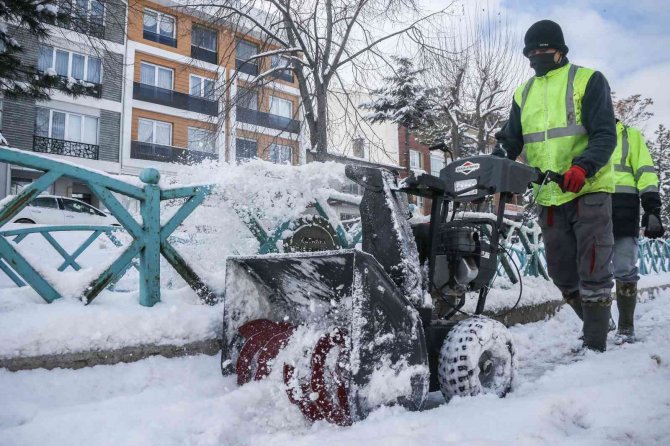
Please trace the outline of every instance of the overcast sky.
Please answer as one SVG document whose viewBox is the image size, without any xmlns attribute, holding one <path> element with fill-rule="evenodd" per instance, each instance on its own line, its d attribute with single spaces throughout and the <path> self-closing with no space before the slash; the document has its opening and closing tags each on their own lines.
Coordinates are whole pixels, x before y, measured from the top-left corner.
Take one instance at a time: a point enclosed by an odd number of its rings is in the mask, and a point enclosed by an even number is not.
<svg viewBox="0 0 670 446">
<path fill-rule="evenodd" d="M 523 35 L 528 27 L 537 20 L 552 19 L 561 25 L 569 51 L 568 56 L 571 62 L 601 71 L 607 78 L 613 91 L 620 97 L 639 93 L 654 100 L 653 111 L 655 115 L 648 124 L 646 133 L 649 137 L 660 122 L 670 128 L 670 0 L 564 0 L 560 1 L 538 0 L 463 0 L 467 8 L 485 7 L 503 11 L 518 29 L 520 36 L 518 46 L 520 52 L 523 47 Z M 451 3 L 447 0 L 423 0 L 426 8 L 434 10 Z"/>
</svg>

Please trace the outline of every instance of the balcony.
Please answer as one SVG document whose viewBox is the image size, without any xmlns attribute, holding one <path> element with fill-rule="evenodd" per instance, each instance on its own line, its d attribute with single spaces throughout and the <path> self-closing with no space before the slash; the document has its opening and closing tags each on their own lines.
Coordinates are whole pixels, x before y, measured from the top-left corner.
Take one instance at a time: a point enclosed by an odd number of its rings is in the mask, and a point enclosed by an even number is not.
<svg viewBox="0 0 670 446">
<path fill-rule="evenodd" d="M 252 61 L 248 61 L 236 59 L 236 67 L 237 71 L 248 74 L 254 76 L 258 75 L 259 71 L 258 62 L 254 60 Z"/>
<path fill-rule="evenodd" d="M 172 107 L 213 116 L 218 116 L 218 102 L 199 97 L 193 96 L 183 93 L 150 85 L 134 82 L 133 97 L 135 99 Z"/>
<path fill-rule="evenodd" d="M 102 86 L 103 85 L 86 81 L 75 80 L 76 84 L 70 84 L 70 77 L 62 75 L 57 75 L 59 79 L 59 84 L 55 88 L 66 92 L 73 93 L 76 95 L 83 95 L 97 98 L 101 98 L 102 92 Z M 42 76 L 45 72 L 39 71 Z"/>
<path fill-rule="evenodd" d="M 202 152 L 191 150 L 138 141 L 131 141 L 131 158 L 169 163 L 187 164 L 196 163 L 209 159 L 214 160 L 218 160 L 218 154 L 212 153 Z"/>
<path fill-rule="evenodd" d="M 33 151 L 36 152 L 45 153 L 68 156 L 88 159 L 99 160 L 99 146 L 80 142 L 70 141 L 34 135 L 33 140 Z"/>
<path fill-rule="evenodd" d="M 236 110 L 237 121 L 263 127 L 294 133 L 299 133 L 300 129 L 300 121 L 288 118 L 238 106 L 237 105 Z"/>
<path fill-rule="evenodd" d="M 143 39 L 153 41 L 155 42 L 177 48 L 177 42 L 176 38 L 166 36 L 144 29 L 143 32 Z"/>
<path fill-rule="evenodd" d="M 214 64 L 218 64 L 218 56 L 216 51 L 213 51 L 191 45 L 191 56 L 192 58 L 200 60 Z"/>
</svg>

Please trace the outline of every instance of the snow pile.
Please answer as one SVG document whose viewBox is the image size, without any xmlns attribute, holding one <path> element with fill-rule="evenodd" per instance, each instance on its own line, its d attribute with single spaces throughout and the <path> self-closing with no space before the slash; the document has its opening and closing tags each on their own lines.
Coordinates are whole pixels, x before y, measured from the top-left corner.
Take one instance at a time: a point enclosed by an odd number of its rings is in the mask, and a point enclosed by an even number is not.
<svg viewBox="0 0 670 446">
<path fill-rule="evenodd" d="M 135 363 L 71 370 L 41 370 L 13 373 L 0 370 L 0 393 L 4 398 L 0 410 L 0 444 L 23 445 L 57 445 L 84 444 L 91 446 L 112 444 L 177 445 L 190 444 L 235 446 L 269 444 L 276 446 L 329 445 L 367 446 L 449 444 L 466 446 L 483 445 L 628 445 L 666 446 L 670 437 L 670 334 L 666 325 L 670 317 L 670 291 L 637 307 L 636 328 L 641 340 L 638 344 L 617 346 L 610 342 L 609 351 L 604 354 L 588 353 L 581 356 L 571 353 L 582 325 L 569 308 L 562 309 L 553 320 L 511 328 L 519 359 L 519 375 L 515 389 L 503 399 L 490 395 L 455 399 L 445 405 L 439 393 L 430 394 L 430 404 L 424 412 L 409 412 L 400 407 L 382 407 L 350 428 L 342 428 L 320 422 L 310 426 L 296 407 L 290 404 L 282 387 L 269 382 L 254 382 L 238 388 L 233 377 L 220 377 L 218 357 L 152 358 Z"/>
</svg>

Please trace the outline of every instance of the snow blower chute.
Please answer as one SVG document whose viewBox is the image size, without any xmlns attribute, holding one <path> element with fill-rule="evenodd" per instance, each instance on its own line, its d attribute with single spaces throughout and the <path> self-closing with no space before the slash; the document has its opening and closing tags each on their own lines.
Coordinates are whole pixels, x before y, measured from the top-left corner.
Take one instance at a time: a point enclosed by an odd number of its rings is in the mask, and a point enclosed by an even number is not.
<svg viewBox="0 0 670 446">
<path fill-rule="evenodd" d="M 363 234 L 362 249 L 240 257 L 227 259 L 222 360 L 223 374 L 235 373 L 240 385 L 252 380 L 269 379 L 283 380 L 287 396 L 310 421 L 323 420 L 346 426 L 367 416 L 372 410 L 383 405 L 401 405 L 411 410 L 420 410 L 429 391 L 441 389 L 446 398 L 489 391 L 502 396 L 510 389 L 514 363 L 514 348 L 504 325 L 482 316 L 488 287 L 496 271 L 498 240 L 506 200 L 514 193 L 522 193 L 542 175 L 526 165 L 490 155 L 459 160 L 442 169 L 439 178 L 425 174 L 399 182 L 394 174 L 382 169 L 347 166 L 346 175 L 365 189 L 360 208 Z M 428 274 L 424 278 L 412 229 L 408 222 L 406 192 L 433 199 L 429 233 Z M 472 201 L 500 192 L 497 219 L 447 219 L 449 204 Z M 466 292 L 480 291 L 475 316 L 459 321 L 452 320 L 462 306 Z M 439 312 L 432 302 L 436 299 L 444 301 L 451 311 Z"/>
</svg>

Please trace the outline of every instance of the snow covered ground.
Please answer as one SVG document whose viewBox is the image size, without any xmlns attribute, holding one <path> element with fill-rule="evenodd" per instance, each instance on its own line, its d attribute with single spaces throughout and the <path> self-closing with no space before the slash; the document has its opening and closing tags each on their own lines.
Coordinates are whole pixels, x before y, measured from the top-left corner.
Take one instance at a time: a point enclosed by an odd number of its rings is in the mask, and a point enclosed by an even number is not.
<svg viewBox="0 0 670 446">
<path fill-rule="evenodd" d="M 419 413 L 412 413 L 400 408 L 380 408 L 367 419 L 347 429 L 324 424 L 307 425 L 297 409 L 289 404 L 280 386 L 270 382 L 254 383 L 239 388 L 232 377 L 221 378 L 217 357 L 200 356 L 174 359 L 152 358 L 135 363 L 93 367 L 79 370 L 37 370 L 13 373 L 0 370 L 0 444 L 5 445 L 209 445 L 363 445 L 367 446 L 412 445 L 670 445 L 670 291 L 664 291 L 656 298 L 637 305 L 636 326 L 641 341 L 633 345 L 616 346 L 610 343 L 608 353 L 577 356 L 570 351 L 578 345 L 579 322 L 570 309 L 563 308 L 552 320 L 511 328 L 519 354 L 520 373 L 513 392 L 503 399 L 487 396 L 459 399 L 443 405 L 439 394 L 430 394 L 430 409 Z"/>
</svg>

